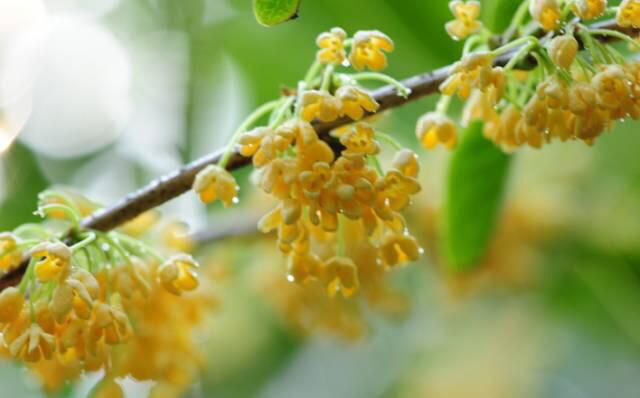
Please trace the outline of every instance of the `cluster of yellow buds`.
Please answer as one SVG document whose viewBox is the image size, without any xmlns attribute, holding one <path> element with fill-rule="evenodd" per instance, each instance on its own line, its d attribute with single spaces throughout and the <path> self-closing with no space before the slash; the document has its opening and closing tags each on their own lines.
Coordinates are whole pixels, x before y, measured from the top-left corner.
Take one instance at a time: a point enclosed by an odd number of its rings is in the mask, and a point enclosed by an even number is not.
<svg viewBox="0 0 640 398">
<path fill-rule="evenodd" d="M 166 260 L 143 242 L 117 231 L 106 233 L 81 229 L 77 223 L 81 216 L 79 202 L 63 192 L 49 191 L 41 194 L 38 213 L 47 218 L 61 219 L 65 222 L 22 225 L 13 231 L 0 235 L 0 260 L 3 272 L 11 272 L 24 262 L 29 264 L 18 286 L 5 288 L 0 294 L 0 327 L 2 331 L 1 347 L 12 357 L 25 362 L 42 378 L 44 386 L 51 391 L 61 387 L 63 382 L 78 376 L 84 371 L 106 370 L 106 380 L 99 384 L 100 388 L 119 389 L 112 377 L 122 377 L 133 374 L 132 365 L 123 366 L 123 361 L 136 362 L 148 371 L 151 364 L 140 360 L 154 354 L 155 350 L 168 348 L 147 346 L 147 353 L 140 350 L 133 352 L 129 349 L 153 340 L 157 334 L 164 334 L 162 327 L 145 326 L 145 318 L 162 323 L 159 314 L 190 300 L 180 296 L 183 292 L 195 290 L 199 284 L 195 270 L 197 263 L 189 255 L 176 255 Z M 176 327 L 184 327 L 187 332 L 193 329 L 195 320 Z M 163 321 L 173 325 L 175 313 Z M 162 376 L 154 373 L 149 378 L 164 380 Z"/>
<path fill-rule="evenodd" d="M 487 36 L 478 34 L 466 40 L 463 58 L 451 67 L 449 77 L 439 86 L 443 96 L 436 111 L 428 113 L 418 121 L 416 133 L 423 146 L 429 149 L 440 143 L 451 149 L 455 144 L 455 123 L 445 115 L 449 100 L 455 95 L 466 102 L 461 123 L 466 124 L 473 120 L 484 121 L 484 135 L 508 151 L 522 144 L 537 148 L 556 139 L 561 141 L 578 140 L 590 144 L 605 131 L 609 130 L 616 120 L 640 117 L 640 79 L 638 62 L 627 60 L 611 46 L 598 41 L 595 36 L 611 36 L 639 47 L 633 39 L 621 32 L 587 27 L 580 21 L 598 18 L 608 11 L 606 0 L 581 0 L 570 3 L 570 7 L 563 7 L 558 0 L 532 0 L 524 2 L 507 34 L 513 35 L 526 21 L 528 8 L 530 18 L 549 34 L 541 40 L 533 36 L 518 37 L 496 49 L 490 50 Z M 617 9 L 617 21 L 622 26 L 639 27 L 640 1 L 624 1 Z M 527 58 L 537 60 L 533 70 L 517 70 L 518 65 Z M 509 62 L 502 66 L 495 66 L 497 56 L 512 53 Z M 450 6 L 461 6 L 459 1 L 453 1 Z M 577 35 L 585 51 L 581 53 Z"/>
<path fill-rule="evenodd" d="M 376 72 L 338 73 L 335 68 L 347 65 L 346 51 L 350 47 L 349 64 L 356 70 L 364 69 L 381 70 L 388 64 L 385 53 L 393 50 L 393 41 L 379 31 L 359 31 L 350 39 L 341 28 L 335 28 L 318 36 L 319 50 L 316 59 L 305 79 L 299 83 L 297 93 L 261 107 L 248 121 L 254 121 L 271 112 L 269 125 L 239 132 L 235 140 L 240 154 L 252 158 L 256 170 L 258 187 L 278 200 L 279 204 L 259 221 L 259 229 L 264 232 L 277 231 L 278 249 L 288 256 L 289 280 L 301 283 L 320 280 L 330 297 L 339 293 L 348 298 L 359 290 L 362 270 L 346 252 L 345 241 L 350 238 L 344 232 L 346 223 L 357 222 L 366 231 L 365 240 L 372 242 L 375 265 L 381 269 L 391 268 L 418 259 L 421 251 L 415 238 L 409 234 L 400 212 L 410 204 L 412 196 L 419 192 L 417 156 L 413 153 L 403 149 L 390 137 L 360 120 L 380 109 L 376 100 L 359 84 L 360 80 L 377 80 L 394 84 L 400 95 L 406 96 L 411 92 L 389 76 Z M 331 122 L 345 116 L 357 123 L 331 131 L 330 137 L 320 137 L 313 126 L 317 122 Z M 380 164 L 381 140 L 399 151 L 391 168 L 385 172 Z M 215 170 L 216 176 L 227 175 L 223 162 L 219 166 L 211 167 L 198 175 L 194 189 L 202 195 L 205 178 Z M 333 149 L 328 143 L 331 139 L 338 149 Z"/>
</svg>

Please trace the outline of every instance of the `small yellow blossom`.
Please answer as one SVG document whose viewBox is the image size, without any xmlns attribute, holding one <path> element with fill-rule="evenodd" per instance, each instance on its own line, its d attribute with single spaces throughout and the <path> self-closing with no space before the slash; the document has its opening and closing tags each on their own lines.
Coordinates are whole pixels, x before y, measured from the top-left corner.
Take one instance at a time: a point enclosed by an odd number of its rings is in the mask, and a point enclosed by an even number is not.
<svg viewBox="0 0 640 398">
<path fill-rule="evenodd" d="M 599 17 L 603 15 L 606 9 L 607 5 L 607 0 L 575 0 L 575 1 L 572 7 L 573 12 L 580 18 L 584 20 L 591 20 Z"/>
<path fill-rule="evenodd" d="M 353 296 L 358 291 L 359 283 L 357 268 L 351 259 L 346 257 L 333 257 L 326 262 L 324 268 L 324 273 L 323 277 L 326 283 L 327 288 L 327 292 L 330 297 L 334 297 L 339 292 L 346 298 Z"/>
<path fill-rule="evenodd" d="M 33 323 L 21 333 L 9 346 L 9 351 L 11 355 L 17 358 L 20 358 L 26 362 L 35 362 L 41 359 L 51 359 L 52 355 L 55 350 L 55 340 L 54 336 L 45 332 L 37 323 Z"/>
<path fill-rule="evenodd" d="M 130 336 L 132 332 L 130 323 L 126 314 L 119 308 L 113 305 L 110 305 L 103 302 L 100 302 L 95 305 L 93 318 L 91 328 L 91 334 L 95 337 L 101 338 L 104 335 L 104 342 L 110 345 L 119 344 L 127 340 Z"/>
<path fill-rule="evenodd" d="M 489 52 L 476 52 L 467 55 L 453 65 L 450 72 L 450 76 L 438 87 L 443 95 L 452 96 L 457 93 L 460 98 L 467 99 L 474 88 L 482 91 L 486 91 L 493 86 L 499 99 L 506 83 L 506 79 L 502 68 L 492 68 L 494 55 Z"/>
<path fill-rule="evenodd" d="M 210 203 L 216 200 L 221 200 L 225 207 L 230 207 L 236 200 L 238 192 L 238 186 L 233 176 L 228 171 L 217 165 L 210 165 L 199 172 L 195 179 L 193 186 L 194 191 L 198 194 L 201 200 L 205 203 Z"/>
<path fill-rule="evenodd" d="M 379 105 L 370 94 L 355 86 L 347 85 L 339 88 L 336 93 L 336 97 L 342 101 L 342 114 L 347 116 L 354 120 L 361 120 L 365 115 L 365 111 L 369 113 L 374 113 L 378 110 Z"/>
<path fill-rule="evenodd" d="M 402 149 L 395 154 L 392 165 L 396 169 L 404 175 L 408 177 L 417 177 L 419 173 L 420 167 L 416 153 L 408 149 Z"/>
<path fill-rule="evenodd" d="M 601 71 L 594 76 L 592 83 L 596 91 L 596 96 L 598 104 L 601 108 L 613 110 L 622 106 L 627 98 L 631 95 L 630 86 L 630 82 L 627 75 L 622 67 L 618 65 L 608 65 Z"/>
<path fill-rule="evenodd" d="M 544 30 L 549 31 L 555 30 L 560 26 L 561 9 L 557 0 L 530 0 L 529 9 L 531 16 Z"/>
<path fill-rule="evenodd" d="M 377 71 L 385 69 L 387 65 L 387 58 L 384 52 L 392 52 L 394 49 L 394 42 L 386 35 L 379 31 L 358 31 L 354 37 L 353 41 L 352 50 L 349 56 L 349 60 L 354 69 L 358 70 L 362 70 L 366 67 Z"/>
<path fill-rule="evenodd" d="M 277 157 L 278 153 L 287 150 L 291 144 L 294 138 L 290 131 L 286 129 L 273 129 L 269 127 L 259 127 L 242 135 L 239 140 L 240 148 L 240 153 L 244 156 L 253 156 L 253 164 L 258 168 L 262 167 Z"/>
<path fill-rule="evenodd" d="M 455 40 L 463 40 L 472 34 L 477 32 L 481 29 L 482 25 L 477 19 L 479 18 L 481 6 L 479 1 L 472 0 L 466 2 L 459 0 L 454 0 L 449 3 L 449 7 L 456 20 L 448 22 L 445 26 L 447 33 Z"/>
<path fill-rule="evenodd" d="M 616 17 L 617 24 L 623 27 L 629 27 L 640 28 L 640 0 L 623 0 L 620 5 Z"/>
<path fill-rule="evenodd" d="M 190 256 L 185 254 L 180 254 L 172 257 L 163 264 L 158 270 L 158 276 L 162 286 L 170 292 L 179 295 L 184 291 L 191 291 L 199 286 L 196 270 L 199 266 L 197 262 Z"/>
<path fill-rule="evenodd" d="M 44 283 L 53 281 L 60 276 L 65 276 L 70 266 L 71 257 L 72 253 L 70 248 L 63 243 L 59 242 L 52 243 L 48 242 L 44 242 L 34 246 L 31 250 L 31 257 L 38 259 L 35 265 L 35 274 L 39 281 Z"/>
<path fill-rule="evenodd" d="M 410 202 L 411 196 L 421 191 L 420 185 L 416 179 L 411 177 L 406 176 L 396 170 L 390 170 L 384 177 L 376 182 L 376 186 L 378 193 L 376 206 L 379 208 L 388 207 L 395 211 L 400 211 L 407 207 Z"/>
<path fill-rule="evenodd" d="M 323 122 L 330 122 L 335 120 L 341 115 L 342 109 L 342 101 L 338 98 L 331 95 L 330 93 L 316 90 L 306 91 L 303 95 L 302 102 L 303 109 L 301 115 L 304 120 L 310 122 L 317 119 Z"/>
<path fill-rule="evenodd" d="M 456 146 L 457 140 L 456 127 L 452 120 L 445 115 L 435 112 L 431 112 L 422 116 L 417 123 L 416 132 L 417 138 L 424 148 L 428 149 L 432 149 L 438 145 L 438 143 L 442 143 L 446 148 L 451 149 Z"/>
<path fill-rule="evenodd" d="M 311 253 L 297 254 L 299 253 L 292 253 L 289 257 L 288 261 L 287 272 L 288 276 L 287 277 L 289 281 L 303 284 L 311 279 L 316 278 L 320 275 L 322 264 L 321 260 L 315 255 Z"/>
<path fill-rule="evenodd" d="M 379 153 L 380 149 L 380 145 L 375 139 L 375 132 L 373 128 L 367 124 L 363 123 L 358 123 L 353 126 L 346 129 L 336 130 L 332 132 L 332 135 L 339 137 L 340 142 L 346 149 L 342 150 L 342 155 L 348 157 L 356 157 L 368 155 L 375 155 Z"/>
<path fill-rule="evenodd" d="M 16 287 L 10 287 L 3 290 L 0 294 L 0 322 L 5 323 L 11 322 L 16 319 L 17 319 L 24 305 L 25 300 L 23 295 Z"/>
<path fill-rule="evenodd" d="M 576 39 L 571 35 L 566 35 L 562 36 L 555 37 L 549 44 L 548 49 L 549 56 L 556 66 L 566 69 L 570 68 L 575 60 L 579 49 L 579 45 Z"/>
<path fill-rule="evenodd" d="M 16 236 L 10 233 L 5 232 L 0 234 L 0 270 L 8 270 L 13 268 L 21 263 L 23 256 L 22 251 L 17 249 L 18 241 Z"/>
<path fill-rule="evenodd" d="M 388 267 L 392 267 L 415 261 L 419 259 L 421 250 L 415 238 L 409 235 L 394 233 L 388 233 L 381 242 L 380 246 L 380 250 L 383 263 Z"/>
<path fill-rule="evenodd" d="M 317 53 L 317 61 L 323 64 L 331 64 L 340 65 L 346 60 L 346 53 L 344 47 L 344 41 L 346 38 L 346 32 L 342 29 L 338 27 L 334 27 L 328 32 L 321 33 L 316 40 L 316 44 L 320 49 Z"/>
</svg>

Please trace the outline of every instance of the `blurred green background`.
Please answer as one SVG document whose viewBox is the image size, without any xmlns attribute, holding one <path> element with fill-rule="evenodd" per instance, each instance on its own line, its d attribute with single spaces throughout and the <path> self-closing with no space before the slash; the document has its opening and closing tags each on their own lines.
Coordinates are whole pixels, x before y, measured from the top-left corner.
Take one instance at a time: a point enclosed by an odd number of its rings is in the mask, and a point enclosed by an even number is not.
<svg viewBox="0 0 640 398">
<path fill-rule="evenodd" d="M 428 252 L 424 260 L 400 272 L 393 280 L 410 296 L 411 308 L 407 316 L 393 320 L 364 308 L 367 330 L 356 342 L 321 332 L 304 335 L 295 332 L 254 284 L 266 266 L 278 270 L 278 260 L 264 261 L 262 243 L 225 240 L 203 250 L 216 256 L 221 247 L 234 254 L 227 257 L 232 275 L 223 288 L 223 307 L 202 338 L 211 364 L 187 395 L 195 397 L 577 397 L 637 397 L 640 366 L 640 163 L 637 156 L 640 143 L 636 122 L 622 123 L 591 147 L 578 143 L 555 144 L 538 151 L 526 149 L 516 152 L 501 223 L 486 263 L 473 276 L 453 276 L 439 266 L 434 250 L 448 155 L 441 149 L 428 153 L 419 150 L 413 134 L 416 118 L 433 108 L 435 98 L 423 99 L 383 117 L 379 125 L 424 157 L 421 181 L 425 189 L 410 217 Z M 80 61 L 68 57 L 62 70 L 46 59 L 36 77 L 39 94 L 59 76 L 73 79 L 50 98 L 36 103 L 25 133 L 2 157 L 0 228 L 5 230 L 34 219 L 36 194 L 51 184 L 68 185 L 106 204 L 157 176 L 221 146 L 239 122 L 254 107 L 279 95 L 281 89 L 294 86 L 315 56 L 315 36 L 337 25 L 351 33 L 361 29 L 380 29 L 397 43 L 387 73 L 400 79 L 456 61 L 461 46 L 447 38 L 442 25 L 451 18 L 446 0 L 304 0 L 297 20 L 268 29 L 255 23 L 249 0 L 164 0 L 78 1 L 46 1 L 46 22 L 55 26 L 62 19 L 72 38 L 77 25 L 97 27 L 110 38 L 93 47 L 90 34 L 84 42 L 64 42 L 65 35 L 51 36 L 62 53 L 81 56 L 85 45 L 106 56 L 92 72 L 83 72 Z M 221 210 L 215 206 L 207 212 L 189 194 L 162 209 L 168 217 L 187 221 L 195 232 L 215 226 Z M 6 362 L 0 375 L 4 396 L 40 396 L 29 382 L 15 382 L 21 370 Z M 486 18 L 497 30 L 504 26 L 518 1 L 482 1 Z M 63 109 L 72 113 L 85 100 L 108 120 L 89 124 L 92 113 L 76 113 L 77 118 L 65 119 Z M 125 87 L 122 93 L 77 89 L 101 79 Z M 243 190 L 243 209 L 257 206 L 248 187 Z M 8 65 L 25 61 L 9 50 L 0 60 Z M 20 67 L 8 66 L 1 70 L 13 82 Z M 141 394 L 145 387 L 129 381 L 130 396 Z M 111 137 L 90 150 L 82 150 L 98 136 Z M 112 102 L 126 103 L 125 112 L 113 111 Z M 239 173 L 245 188 L 249 173 Z M 124 69 L 111 58 L 123 58 Z M 9 35 L 2 45 L 20 38 Z M 70 151 L 60 151 L 60 140 Z"/>
</svg>

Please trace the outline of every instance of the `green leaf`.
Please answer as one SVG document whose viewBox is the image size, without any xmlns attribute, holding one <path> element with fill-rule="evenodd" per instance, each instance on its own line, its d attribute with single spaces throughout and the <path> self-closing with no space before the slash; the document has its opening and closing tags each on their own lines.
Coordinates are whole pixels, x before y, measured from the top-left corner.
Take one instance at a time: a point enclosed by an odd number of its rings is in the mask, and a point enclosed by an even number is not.
<svg viewBox="0 0 640 398">
<path fill-rule="evenodd" d="M 12 229 L 23 223 L 36 221 L 39 219 L 32 214 L 37 206 L 37 194 L 47 187 L 48 183 L 41 171 L 37 163 L 34 154 L 27 148 L 18 142 L 13 144 L 10 150 L 2 160 L 5 166 L 6 176 L 7 191 L 5 200 L 0 203 L 0 231 Z"/>
<path fill-rule="evenodd" d="M 254 15 L 259 23 L 265 26 L 270 27 L 287 21 L 296 18 L 301 0 L 253 0 Z"/>
<path fill-rule="evenodd" d="M 458 147 L 452 155 L 446 189 L 446 207 L 444 221 L 444 252 L 447 263 L 453 270 L 462 271 L 474 269 L 485 253 L 498 218 L 511 158 L 482 135 L 482 123 L 476 122 L 467 128 Z"/>
</svg>

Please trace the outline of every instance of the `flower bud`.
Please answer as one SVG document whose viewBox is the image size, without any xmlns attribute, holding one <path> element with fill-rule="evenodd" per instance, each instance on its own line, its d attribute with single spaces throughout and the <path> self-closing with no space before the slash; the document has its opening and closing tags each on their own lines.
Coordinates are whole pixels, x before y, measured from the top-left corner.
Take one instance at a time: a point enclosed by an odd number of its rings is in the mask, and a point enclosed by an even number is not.
<svg viewBox="0 0 640 398">
<path fill-rule="evenodd" d="M 577 40 L 572 36 L 564 35 L 566 36 L 559 36 L 555 38 L 549 43 L 548 52 L 555 65 L 561 68 L 567 69 L 571 67 L 577 55 L 579 48 Z"/>
</svg>

